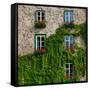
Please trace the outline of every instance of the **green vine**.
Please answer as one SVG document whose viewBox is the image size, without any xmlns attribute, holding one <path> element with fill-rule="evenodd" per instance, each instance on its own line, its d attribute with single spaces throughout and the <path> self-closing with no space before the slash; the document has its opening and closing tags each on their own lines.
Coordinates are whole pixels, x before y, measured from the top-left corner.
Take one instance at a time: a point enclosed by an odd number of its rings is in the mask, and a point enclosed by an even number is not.
<svg viewBox="0 0 90 90">
<path fill-rule="evenodd" d="M 27 84 L 31 85 L 36 84 L 41 84 L 54 83 L 58 83 L 73 82 L 80 81 L 80 78 L 86 76 L 86 49 L 81 47 L 77 47 L 79 46 L 75 45 L 75 50 L 66 50 L 64 47 L 64 36 L 68 34 L 68 35 L 72 33 L 72 35 L 76 36 L 81 35 L 85 42 L 86 42 L 86 34 L 83 34 L 87 31 L 83 31 L 87 29 L 86 28 L 84 25 L 78 25 L 79 30 L 77 31 L 79 32 L 75 31 L 73 33 L 69 30 L 68 30 L 63 27 L 59 27 L 56 31 L 56 33 L 47 38 L 46 43 L 46 52 L 42 54 L 39 53 L 31 54 L 23 56 L 19 56 L 18 59 L 18 84 L 20 85 Z M 74 76 L 72 80 L 67 79 L 65 76 L 65 63 L 68 61 L 66 60 L 71 60 L 73 62 L 74 66 Z M 75 27 L 77 28 L 76 25 Z"/>
</svg>

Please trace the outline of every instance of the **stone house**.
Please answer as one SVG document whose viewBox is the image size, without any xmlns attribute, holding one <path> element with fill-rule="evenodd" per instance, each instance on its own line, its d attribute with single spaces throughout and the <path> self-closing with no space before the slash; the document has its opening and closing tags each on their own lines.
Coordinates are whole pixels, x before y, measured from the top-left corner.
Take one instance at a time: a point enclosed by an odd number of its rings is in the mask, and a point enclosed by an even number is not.
<svg viewBox="0 0 90 90">
<path fill-rule="evenodd" d="M 18 55 L 26 55 L 32 53 L 30 54 L 34 53 L 35 50 L 39 50 L 43 48 L 44 48 L 45 38 L 47 38 L 52 34 L 54 34 L 56 29 L 60 26 L 64 25 L 64 24 L 68 25 L 73 24 L 81 24 L 85 22 L 86 22 L 86 10 L 85 8 L 69 7 L 62 7 L 62 6 L 60 7 L 56 6 L 58 7 L 51 6 L 33 5 L 18 5 Z M 66 44 L 66 47 L 68 42 L 68 48 L 72 44 L 73 36 L 65 36 L 65 42 L 66 40 L 65 46 Z M 80 46 L 84 45 L 83 44 L 82 39 L 80 37 L 76 37 L 75 40 L 75 42 L 79 43 Z"/>
</svg>

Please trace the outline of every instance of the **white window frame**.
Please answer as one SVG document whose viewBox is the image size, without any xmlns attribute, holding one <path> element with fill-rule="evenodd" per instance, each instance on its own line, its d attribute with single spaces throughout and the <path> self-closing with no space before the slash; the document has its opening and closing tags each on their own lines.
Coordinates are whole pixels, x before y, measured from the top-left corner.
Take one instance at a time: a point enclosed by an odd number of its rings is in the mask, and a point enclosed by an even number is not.
<svg viewBox="0 0 90 90">
<path fill-rule="evenodd" d="M 45 42 L 45 41 L 46 40 L 42 41 L 42 37 L 44 37 L 45 40 L 45 36 L 46 35 L 36 35 L 36 50 L 38 50 L 37 41 L 38 41 L 37 38 L 40 37 L 40 50 L 43 46 L 42 47 L 42 42 L 46 43 Z"/>
<path fill-rule="evenodd" d="M 73 11 L 68 10 L 64 12 L 64 16 L 65 24 L 66 22 L 71 23 L 69 22 L 73 21 Z M 66 18 L 67 18 L 67 19 L 66 20 Z"/>
<path fill-rule="evenodd" d="M 42 21 L 42 16 L 43 18 L 42 13 L 44 13 L 44 19 L 45 17 L 45 12 L 43 10 L 40 10 L 36 11 L 36 20 L 38 21 Z M 40 13 L 40 17 L 39 15 L 40 19 L 41 20 L 38 20 L 38 13 Z"/>
<path fill-rule="evenodd" d="M 70 69 L 71 71 L 70 65 L 73 65 L 73 63 L 68 62 L 67 64 L 66 62 L 65 68 L 66 76 L 67 74 L 67 69 L 69 71 L 68 75 L 70 80 L 71 76 L 71 72 Z M 66 65 L 68 65 L 68 68 L 66 68 Z M 73 70 L 73 66 L 72 69 Z M 72 72 L 73 75 L 73 71 Z"/>
<path fill-rule="evenodd" d="M 69 36 L 65 36 L 64 40 L 65 38 L 65 48 L 67 48 L 66 42 L 68 42 L 68 45 L 69 49 L 72 43 L 73 45 L 73 36 L 71 35 Z"/>
</svg>

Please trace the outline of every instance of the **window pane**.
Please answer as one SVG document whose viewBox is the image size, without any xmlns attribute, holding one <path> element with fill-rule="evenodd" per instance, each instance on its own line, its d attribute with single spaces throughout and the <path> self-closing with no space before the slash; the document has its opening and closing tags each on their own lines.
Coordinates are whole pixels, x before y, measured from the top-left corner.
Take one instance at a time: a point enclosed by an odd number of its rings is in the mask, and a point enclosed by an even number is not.
<svg viewBox="0 0 90 90">
<path fill-rule="evenodd" d="M 66 65 L 66 77 L 68 78 L 72 78 L 73 76 L 73 64 L 71 62 L 71 60 L 67 62 Z"/>
<path fill-rule="evenodd" d="M 70 43 L 73 44 L 73 36 L 70 36 Z"/>
<path fill-rule="evenodd" d="M 41 10 L 39 11 L 37 11 L 36 14 L 36 20 L 40 20 L 41 21 L 45 19 L 45 13 Z"/>
<path fill-rule="evenodd" d="M 40 41 L 37 41 L 37 50 L 40 50 Z"/>
<path fill-rule="evenodd" d="M 65 44 L 66 47 L 69 46 L 69 41 L 66 41 Z"/>
<path fill-rule="evenodd" d="M 38 16 L 40 16 L 40 12 L 38 12 Z"/>
<path fill-rule="evenodd" d="M 36 38 L 37 42 L 36 40 L 36 46 L 37 44 L 36 49 L 38 50 L 44 49 L 45 45 L 45 35 L 37 35 Z M 42 51 L 43 51 L 44 50 L 42 50 Z"/>
<path fill-rule="evenodd" d="M 37 41 L 40 41 L 40 37 L 37 37 Z"/>
<path fill-rule="evenodd" d="M 73 12 L 71 10 L 71 21 L 73 21 Z"/>
<path fill-rule="evenodd" d="M 40 42 L 37 42 L 37 47 L 40 47 Z"/>
<path fill-rule="evenodd" d="M 37 50 L 40 50 L 40 47 L 37 47 Z"/>
<path fill-rule="evenodd" d="M 65 44 L 68 45 L 69 45 L 69 41 L 65 41 Z"/>
<path fill-rule="evenodd" d="M 65 22 L 71 23 L 73 19 L 73 12 L 71 11 L 66 11 L 65 14 Z"/>
<path fill-rule="evenodd" d="M 70 48 L 73 49 L 73 44 L 70 44 Z"/>
<path fill-rule="evenodd" d="M 70 65 L 66 64 L 66 68 L 69 68 L 69 66 Z"/>
<path fill-rule="evenodd" d="M 69 21 L 68 20 L 68 15 L 65 14 L 65 22 Z"/>
<path fill-rule="evenodd" d="M 70 22 L 71 15 L 69 11 L 68 14 L 68 22 Z"/>
<path fill-rule="evenodd" d="M 66 17 L 68 14 L 68 12 L 66 10 L 65 13 Z"/>
<path fill-rule="evenodd" d="M 65 17 L 65 21 L 67 24 L 68 20 L 68 12 L 66 10 L 64 17 Z"/>
<path fill-rule="evenodd" d="M 72 49 L 73 45 L 73 36 L 65 36 L 65 47 L 70 48 L 71 47 Z"/>
<path fill-rule="evenodd" d="M 40 20 L 40 17 L 38 17 L 38 20 Z"/>
<path fill-rule="evenodd" d="M 72 63 L 71 65 L 70 63 L 70 69 L 74 68 L 73 67 Z"/>
<path fill-rule="evenodd" d="M 73 73 L 73 69 L 70 68 L 70 73 L 72 74 Z"/>
<path fill-rule="evenodd" d="M 44 37 L 43 38 L 42 36 L 41 41 L 44 41 Z"/>
<path fill-rule="evenodd" d="M 68 40 L 69 38 L 69 36 L 65 36 L 65 40 Z"/>
<path fill-rule="evenodd" d="M 45 14 L 44 13 L 43 11 L 42 14 L 43 18 Z"/>
<path fill-rule="evenodd" d="M 70 40 L 70 44 L 73 44 L 73 40 Z"/>
<path fill-rule="evenodd" d="M 73 40 L 73 36 L 70 36 L 70 40 Z"/>
<path fill-rule="evenodd" d="M 65 22 L 68 23 L 68 17 L 65 17 Z"/>
<path fill-rule="evenodd" d="M 44 42 L 40 43 L 42 44 L 42 47 L 44 47 Z"/>
</svg>

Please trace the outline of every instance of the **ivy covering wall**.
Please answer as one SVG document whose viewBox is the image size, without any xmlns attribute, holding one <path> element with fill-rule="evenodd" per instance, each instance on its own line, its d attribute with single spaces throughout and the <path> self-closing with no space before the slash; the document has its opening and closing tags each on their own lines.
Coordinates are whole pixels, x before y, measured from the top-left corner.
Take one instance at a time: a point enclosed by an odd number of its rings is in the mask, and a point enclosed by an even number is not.
<svg viewBox="0 0 90 90">
<path fill-rule="evenodd" d="M 84 24 L 80 24 L 82 25 L 75 25 L 73 26 L 75 27 L 70 30 L 66 29 L 64 26 L 57 28 L 56 33 L 51 35 L 51 36 L 46 39 L 46 51 L 43 53 L 39 53 L 35 52 L 34 54 L 30 54 L 23 56 L 19 56 L 18 59 L 18 84 L 21 85 L 28 85 L 39 84 L 56 83 L 60 83 L 75 82 L 80 81 L 82 77 L 86 77 L 86 48 L 87 44 L 86 39 L 86 25 Z M 72 50 L 65 49 L 64 44 L 64 36 L 66 35 L 73 35 L 75 37 L 80 36 L 82 37 L 82 41 L 84 41 L 84 47 L 79 47 L 75 42 L 74 45 L 74 49 Z M 74 75 L 72 79 L 70 79 L 66 78 L 65 73 L 65 63 L 68 61 L 66 60 L 71 60 L 74 65 Z M 72 32 L 70 31 L 73 30 Z"/>
</svg>

